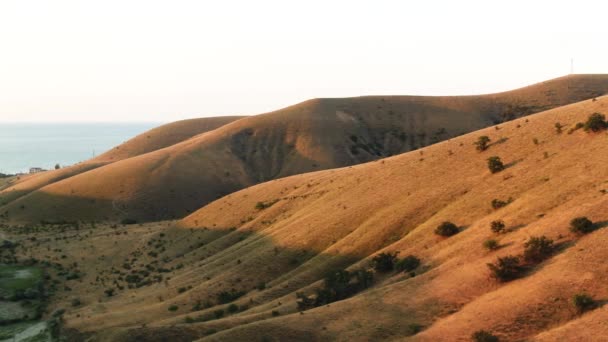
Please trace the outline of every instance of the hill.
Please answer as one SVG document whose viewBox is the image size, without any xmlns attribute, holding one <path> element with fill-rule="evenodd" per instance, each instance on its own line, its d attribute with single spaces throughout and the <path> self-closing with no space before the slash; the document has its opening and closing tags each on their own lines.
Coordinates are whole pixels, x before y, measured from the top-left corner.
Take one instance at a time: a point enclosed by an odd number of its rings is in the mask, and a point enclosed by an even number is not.
<svg viewBox="0 0 608 342">
<path fill-rule="evenodd" d="M 170 146 L 176 143 L 190 138 L 194 136 L 217 128 L 223 125 L 241 118 L 236 116 L 229 116 L 225 117 L 217 117 L 183 120 L 160 126 L 137 136 L 105 153 L 93 159 L 57 170 L 54 170 L 36 174 L 13 177 L 0 184 L 0 207 L 21 197 L 48 185 L 114 162 L 150 152 Z"/>
<path fill-rule="evenodd" d="M 608 210 L 607 133 L 574 129 L 594 112 L 608 113 L 608 97 L 600 97 L 522 118 L 428 146 L 423 149 L 359 165 L 292 176 L 259 184 L 218 199 L 182 220 L 127 226 L 44 226 L 10 230 L 21 242 L 20 254 L 52 262 L 51 278 L 59 281 L 51 306 L 68 308 L 65 318 L 66 332 L 76 340 L 91 336 L 103 341 L 170 340 L 174 341 L 353 340 L 469 341 L 474 331 L 485 330 L 505 341 L 591 341 L 607 336 L 605 300 L 608 296 L 607 279 Z M 409 272 L 373 272 L 373 281 L 360 272 L 353 282 L 368 284 L 337 301 L 315 307 L 298 308 L 297 292 L 310 299 L 324 286 L 323 278 L 328 272 L 368 270 L 371 259 L 383 252 L 417 256 L 422 264 Z M 487 265 L 502 257 L 523 254 L 525 243 L 533 236 L 547 236 L 554 244 L 541 260 L 528 262 L 515 280 L 501 282 L 493 278 Z M 588 293 L 601 307 L 580 314 L 572 304 L 574 294 Z M 584 215 L 594 222 L 594 231 L 584 235 L 570 232 L 570 220 Z M 454 237 L 437 236 L 436 227 L 447 220 L 460 228 Z M 489 172 L 487 159 L 498 155 L 506 167 L 498 173 Z M 488 149 L 480 152 L 473 145 L 481 135 L 490 137 Z M 504 233 L 496 234 L 490 229 L 491 221 L 505 221 Z M 490 250 L 483 247 L 488 238 L 496 240 L 498 249 Z M 78 273 L 78 279 L 66 280 L 70 273 Z M 75 297 L 83 304 L 69 306 Z M 328 284 L 340 284 L 339 277 Z"/>
<path fill-rule="evenodd" d="M 91 170 L 78 170 L 65 179 L 57 178 L 43 182 L 44 187 L 32 186 L 18 196 L 10 196 L 14 188 L 3 191 L 3 202 L 8 203 L 0 209 L 14 222 L 65 221 L 120 221 L 124 219 L 146 221 L 181 218 L 212 201 L 235 191 L 266 181 L 297 174 L 358 164 L 416 149 L 494 124 L 603 94 L 608 91 L 608 75 L 571 75 L 509 92 L 488 95 L 436 97 L 426 96 L 374 96 L 340 99 L 316 99 L 270 113 L 244 118 L 162 149 L 139 155 L 151 149 L 134 149 L 138 153 L 125 153 L 114 150 L 90 163 L 126 158 Z"/>
</svg>

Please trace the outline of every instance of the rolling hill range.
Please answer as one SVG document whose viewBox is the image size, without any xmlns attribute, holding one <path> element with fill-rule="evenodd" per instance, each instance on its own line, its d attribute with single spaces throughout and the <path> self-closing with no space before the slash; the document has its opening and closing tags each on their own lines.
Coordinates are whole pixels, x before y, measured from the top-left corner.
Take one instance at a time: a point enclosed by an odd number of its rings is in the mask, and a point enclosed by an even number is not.
<svg viewBox="0 0 608 342">
<path fill-rule="evenodd" d="M 212 202 L 179 221 L 167 221 L 128 226 L 104 225 L 52 225 L 16 228 L 9 231 L 21 244 L 18 253 L 23 259 L 33 256 L 51 264 L 49 274 L 57 284 L 50 308 L 66 308 L 64 331 L 74 340 L 109 341 L 283 341 L 358 341 L 383 340 L 434 341 L 470 341 L 472 334 L 483 329 L 505 341 L 599 341 L 607 335 L 608 263 L 608 228 L 608 131 L 587 131 L 576 124 L 585 122 L 592 113 L 608 113 L 608 95 L 505 122 L 428 146 L 418 150 L 357 165 L 285 177 L 246 188 Z M 412 254 L 421 261 L 407 272 L 377 268 L 370 272 L 370 261 L 380 253 L 397 253 L 400 259 Z M 520 256 L 512 278 L 495 279 L 487 265 L 507 256 Z M 593 231 L 581 235 L 570 231 L 571 219 L 584 216 L 593 221 Z M 525 245 L 533 236 L 551 239 L 539 255 L 526 252 Z M 314 304 L 317 299 L 337 293 L 337 285 L 357 287 L 339 300 Z M 199 139 L 220 142 L 222 128 L 176 146 L 186 149 Z M 573 296 L 584 293 L 594 300 L 584 313 L 571 303 Z M 435 229 L 448 220 L 459 228 L 454 236 L 439 236 Z M 494 173 L 488 170 L 488 158 L 495 156 L 504 161 L 504 169 Z M 474 143 L 482 136 L 490 137 L 487 149 L 479 152 Z M 130 161 L 126 160 L 74 177 L 74 187 L 77 179 Z M 505 223 L 498 233 L 491 230 L 492 221 Z M 132 160 L 163 157 L 155 152 Z M 241 119 L 224 127 L 241 126 Z M 347 270 L 356 276 L 347 276 L 339 270 Z"/>
<path fill-rule="evenodd" d="M 488 95 L 436 97 L 426 96 L 374 96 L 339 99 L 319 99 L 307 101 L 278 111 L 218 124 L 216 128 L 194 136 L 200 129 L 191 129 L 190 122 L 163 127 L 171 138 L 146 145 L 148 135 L 159 136 L 154 131 L 135 138 L 132 148 L 120 147 L 88 162 L 63 171 L 31 177 L 0 192 L 1 211 L 11 222 L 70 221 L 120 221 L 124 219 L 147 221 L 182 218 L 208 203 L 230 193 L 262 182 L 302 173 L 347 166 L 371 161 L 416 149 L 494 124 L 608 93 L 608 75 L 571 75 L 508 92 Z"/>
</svg>

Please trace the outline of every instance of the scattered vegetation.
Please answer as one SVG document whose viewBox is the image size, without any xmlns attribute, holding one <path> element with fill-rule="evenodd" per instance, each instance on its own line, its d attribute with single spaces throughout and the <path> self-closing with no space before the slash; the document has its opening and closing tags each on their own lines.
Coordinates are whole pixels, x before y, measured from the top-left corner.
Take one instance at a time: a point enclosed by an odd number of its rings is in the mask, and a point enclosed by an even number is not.
<svg viewBox="0 0 608 342">
<path fill-rule="evenodd" d="M 366 270 L 360 269 L 355 271 L 350 272 L 346 270 L 341 270 L 329 273 L 324 279 L 323 287 L 316 290 L 316 296 L 308 296 L 301 292 L 296 293 L 298 308 L 303 311 L 315 307 L 325 305 L 330 303 L 348 298 L 357 293 L 371 286 L 373 282 L 373 273 Z"/>
<path fill-rule="evenodd" d="M 491 250 L 497 250 L 499 247 L 499 243 L 494 239 L 489 239 L 485 241 L 484 241 L 483 245 L 486 249 Z"/>
<path fill-rule="evenodd" d="M 491 141 L 489 137 L 484 135 L 485 136 L 480 136 L 476 142 L 474 142 L 474 145 L 476 145 L 476 149 L 481 152 L 487 150 L 488 146 L 488 143 Z"/>
<path fill-rule="evenodd" d="M 506 232 L 506 226 L 503 220 L 494 220 L 496 221 L 492 221 L 490 226 L 492 231 L 493 232 L 497 234 L 501 234 Z M 494 202 L 492 202 L 493 204 L 493 208 L 494 206 Z"/>
<path fill-rule="evenodd" d="M 488 263 L 487 265 L 490 270 L 493 277 L 502 282 L 510 281 L 519 277 L 523 271 L 523 268 L 520 262 L 520 257 L 508 255 L 510 256 L 498 257 L 495 263 Z"/>
<path fill-rule="evenodd" d="M 608 122 L 606 122 L 606 120 L 605 115 L 604 115 L 600 113 L 592 113 L 588 118 L 584 125 L 584 130 L 588 132 L 588 131 L 597 132 L 604 130 L 608 128 Z"/>
<path fill-rule="evenodd" d="M 543 261 L 551 256 L 555 248 L 553 241 L 545 236 L 538 237 L 531 237 L 524 245 L 524 260 L 528 262 L 534 263 L 538 263 Z"/>
<path fill-rule="evenodd" d="M 575 295 L 574 295 L 572 299 L 572 302 L 578 312 L 582 314 L 583 313 L 594 309 L 597 307 L 597 303 L 593 298 L 588 295 L 584 293 L 580 293 Z"/>
<path fill-rule="evenodd" d="M 586 234 L 591 232 L 594 230 L 594 226 L 593 222 L 586 217 L 579 217 L 572 219 L 570 223 L 570 230 L 575 233 L 582 234 Z"/>
<path fill-rule="evenodd" d="M 561 123 L 557 122 L 556 122 L 554 126 L 557 134 L 561 134 L 563 130 L 563 125 Z"/>
<path fill-rule="evenodd" d="M 458 228 L 454 223 L 447 221 L 442 223 L 435 229 L 435 234 L 445 237 L 449 237 L 459 233 L 459 229 Z"/>
<path fill-rule="evenodd" d="M 373 257 L 372 261 L 372 265 L 374 269 L 378 272 L 389 272 L 393 270 L 396 262 L 397 262 L 397 258 L 398 252 L 390 253 L 385 252 L 377 255 Z"/>
<path fill-rule="evenodd" d="M 397 270 L 405 272 L 410 272 L 418 268 L 421 262 L 420 259 L 413 255 L 409 255 L 404 258 L 400 260 L 398 260 L 395 266 Z"/>
<path fill-rule="evenodd" d="M 217 299 L 220 304 L 226 304 L 231 302 L 245 295 L 245 291 L 236 291 L 235 289 L 231 289 L 231 291 L 223 291 L 219 293 L 218 292 Z"/>
<path fill-rule="evenodd" d="M 505 169 L 505 167 L 503 163 L 500 158 L 501 157 L 495 156 L 493 156 L 487 159 L 488 165 L 488 167 L 491 173 L 496 173 L 501 171 Z"/>
<path fill-rule="evenodd" d="M 259 210 L 263 210 L 269 208 L 280 200 L 276 199 L 275 200 L 263 202 L 257 202 L 255 206 L 255 209 Z"/>
<path fill-rule="evenodd" d="M 510 198 L 506 201 L 505 201 L 497 199 L 493 199 L 491 202 L 491 204 L 492 208 L 496 210 L 506 206 L 507 205 L 513 201 L 513 200 L 514 199 Z"/>
<path fill-rule="evenodd" d="M 472 334 L 472 337 L 471 337 L 474 342 L 499 342 L 499 338 L 496 336 L 484 330 L 479 330 Z"/>
</svg>

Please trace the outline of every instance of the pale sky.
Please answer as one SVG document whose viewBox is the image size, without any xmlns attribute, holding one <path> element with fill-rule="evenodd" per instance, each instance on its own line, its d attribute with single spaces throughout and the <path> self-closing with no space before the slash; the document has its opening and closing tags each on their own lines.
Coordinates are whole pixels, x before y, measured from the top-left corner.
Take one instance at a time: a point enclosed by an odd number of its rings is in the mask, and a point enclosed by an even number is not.
<svg viewBox="0 0 608 342">
<path fill-rule="evenodd" d="M 369 95 L 456 95 L 503 91 L 570 73 L 570 59 L 574 58 L 575 73 L 608 73 L 608 25 L 606 21 L 607 4 L 602 1 L 467 1 L 309 0 L 305 1 L 269 0 L 244 1 L 62 0 L 0 0 L 0 121 L 167 121 L 204 116 L 262 113 L 312 98 Z"/>
</svg>

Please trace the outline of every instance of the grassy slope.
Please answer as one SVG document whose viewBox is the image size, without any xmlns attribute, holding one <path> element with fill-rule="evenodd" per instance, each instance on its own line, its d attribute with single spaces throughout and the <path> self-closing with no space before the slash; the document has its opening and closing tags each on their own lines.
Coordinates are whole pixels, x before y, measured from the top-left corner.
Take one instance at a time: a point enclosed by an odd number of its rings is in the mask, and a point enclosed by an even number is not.
<svg viewBox="0 0 608 342">
<path fill-rule="evenodd" d="M 569 303 L 573 294 L 583 291 L 602 301 L 608 296 L 604 283 L 608 280 L 607 250 L 608 230 L 602 229 L 580 238 L 569 232 L 568 223 L 573 217 L 585 215 L 605 228 L 608 220 L 608 174 L 607 133 L 592 134 L 581 131 L 557 134 L 553 124 L 560 122 L 568 129 L 594 112 L 608 112 L 608 96 L 594 101 L 585 101 L 451 139 L 420 150 L 356 166 L 305 174 L 271 181 L 236 192 L 208 205 L 178 223 L 165 222 L 119 229 L 120 235 L 115 228 L 96 228 L 78 238 L 55 239 L 51 229 L 48 242 L 67 255 L 66 264 L 76 259 L 87 273 L 81 281 L 69 282 L 72 291 L 59 293 L 53 305 L 66 307 L 73 296 L 82 296 L 85 306 L 69 310 L 65 320 L 68 327 L 98 333 L 101 340 L 158 340 L 169 336 L 173 340 L 203 338 L 211 329 L 220 331 L 205 339 L 249 341 L 271 337 L 277 340 L 371 340 L 408 338 L 418 341 L 467 341 L 474 330 L 486 329 L 500 336 L 502 340 L 591 340 L 595 336 L 608 336 L 605 306 L 579 317 Z M 326 271 L 340 267 L 362 267 L 379 251 L 399 251 L 401 255 L 414 254 L 423 259 L 422 273 L 412 279 L 402 274 L 377 275 L 374 287 L 349 299 L 299 314 L 296 309 L 295 291 L 312 292 Z M 490 278 L 486 265 L 498 256 L 521 253 L 525 239 L 534 235 L 547 235 L 561 246 L 558 252 L 523 278 L 501 285 Z M 117 291 L 117 296 L 107 299 L 102 292 L 116 280 L 124 285 L 111 270 L 126 261 L 141 269 L 148 264 L 172 269 L 163 282 L 138 289 Z M 190 312 L 196 300 L 215 304 L 216 293 L 233 288 L 248 293 L 234 303 L 249 309 L 219 320 L 184 325 L 185 317 L 208 316 L 225 304 Z M 464 231 L 448 239 L 436 237 L 432 230 L 446 219 L 464 227 Z M 510 166 L 500 173 L 490 174 L 485 161 L 491 155 L 498 155 Z M 495 219 L 504 219 L 511 232 L 494 237 L 488 224 Z M 489 135 L 494 143 L 487 152 L 477 152 L 472 143 L 481 135 Z M 42 244 L 29 247 L 31 253 L 50 259 L 59 257 Z M 496 237 L 503 248 L 490 253 L 482 247 L 483 240 Z M 514 198 L 506 208 L 492 210 L 490 200 Z M 423 325 L 423 332 L 410 337 L 409 324 Z M 265 210 L 256 210 L 256 203 L 279 200 Z M 251 290 L 262 281 L 267 285 L 265 290 Z M 151 249 L 160 252 L 156 258 L 147 254 Z M 177 312 L 167 309 L 176 304 Z M 94 281 L 99 274 L 103 282 Z"/>
<path fill-rule="evenodd" d="M 119 161 L 50 185 L 8 204 L 2 211 L 8 211 L 11 220 L 21 221 L 58 220 L 118 220 L 127 217 L 143 220 L 154 220 L 183 217 L 207 203 L 242 188 L 265 181 L 295 174 L 356 164 L 396 154 L 484 127 L 511 115 L 520 116 L 602 94 L 608 90 L 608 75 L 575 75 L 549 81 L 510 92 L 480 96 L 430 97 L 402 96 L 312 100 L 271 113 L 245 118 L 167 148 Z"/>
<path fill-rule="evenodd" d="M 228 116 L 196 119 L 179 121 L 161 126 L 139 135 L 103 154 L 93 159 L 67 167 L 42 173 L 9 178 L 0 180 L 0 206 L 4 205 L 21 197 L 48 185 L 123 159 L 130 158 L 170 146 L 181 141 L 186 140 L 194 136 L 217 128 L 243 117 Z M 4 184 L 9 180 L 11 184 Z"/>
</svg>

